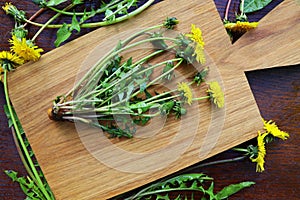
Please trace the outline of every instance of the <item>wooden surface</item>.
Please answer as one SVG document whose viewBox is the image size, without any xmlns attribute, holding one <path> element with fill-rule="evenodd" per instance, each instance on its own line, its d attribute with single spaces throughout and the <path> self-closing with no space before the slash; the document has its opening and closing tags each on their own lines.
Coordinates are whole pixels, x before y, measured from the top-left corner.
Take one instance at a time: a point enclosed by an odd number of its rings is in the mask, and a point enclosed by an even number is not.
<svg viewBox="0 0 300 200">
<path fill-rule="evenodd" d="M 293 92 L 297 94 L 297 92 L 299 88 L 297 90 L 297 83 L 298 85 L 299 86 L 299 81 L 298 83 L 296 78 L 292 79 L 293 76 L 290 76 L 289 75 L 290 79 L 280 86 L 286 86 L 286 87 L 293 86 L 294 91 L 293 89 L 291 92 Z M 298 162 L 299 164 L 299 160 L 300 159 L 296 160 L 297 158 L 296 149 L 291 149 L 291 150 L 287 152 L 293 153 L 295 154 L 290 155 L 293 160 L 293 162 L 289 165 L 294 166 L 293 163 L 297 163 L 296 164 L 296 168 L 298 166 L 299 167 L 299 165 L 297 165 Z M 291 101 L 294 102 L 296 107 L 293 109 L 296 109 L 294 115 L 292 115 L 294 120 L 297 120 L 297 118 L 299 122 L 299 108 L 297 103 L 297 97 L 296 95 L 296 100 L 294 99 Z M 293 184 L 298 184 L 300 183 L 296 181 L 299 179 L 292 178 L 288 180 Z M 289 194 L 294 195 L 293 197 L 296 197 L 297 193 L 296 194 L 295 190 L 290 189 L 290 191 L 293 191 Z M 293 171 L 294 167 L 291 171 L 293 172 L 296 178 L 297 178 L 297 174 L 298 176 L 300 175 L 296 173 L 298 172 L 294 170 Z M 297 75 L 297 68 L 293 68 L 293 75 Z M 295 123 L 294 126 L 294 130 L 292 127 L 291 130 L 299 131 L 299 126 L 297 130 L 297 127 Z M 224 178 L 222 178 L 227 176 L 227 174 L 226 174 L 222 177 L 219 178 L 224 181 Z M 248 171 L 249 169 L 249 163 L 248 162 L 246 167 Z M 292 139 L 297 136 L 296 135 L 292 135 L 291 139 Z M 277 106 L 275 110 L 280 109 L 280 106 Z M 252 84 L 251 86 L 253 91 L 255 91 L 255 86 L 253 89 Z M 285 87 L 283 91 L 287 92 L 288 91 Z M 257 188 L 259 187 L 259 186 L 255 188 L 259 190 L 257 191 L 264 191 Z M 215 175 L 216 181 L 218 181 L 217 175 L 216 177 Z M 252 82 L 252 83 L 254 86 L 257 84 Z M 250 76 L 251 78 L 251 72 L 249 76 L 248 74 L 248 78 Z M 238 181 L 242 181 L 237 178 L 236 179 Z M 261 88 L 261 84 L 260 87 L 257 87 L 258 89 Z M 272 87 L 266 86 L 270 89 Z M 280 95 L 276 96 L 274 97 L 280 97 Z M 230 173 L 228 173 L 229 178 L 230 177 Z M 277 99 L 281 100 L 283 99 L 278 98 Z M 288 101 L 288 98 L 286 98 L 286 101 Z M 273 176 L 269 176 L 272 178 L 272 177 L 274 178 Z M 279 72 L 282 73 L 282 70 Z M 297 81 L 292 81 L 292 80 L 296 80 Z M 219 173 L 221 172 L 220 168 L 219 170 L 220 170 Z M 254 79 L 255 81 L 255 77 L 254 75 Z M 297 108 L 298 108 L 298 111 L 297 113 Z M 238 173 L 234 173 L 235 175 Z M 212 176 L 214 175 L 209 174 Z M 280 80 L 279 78 L 278 82 Z M 270 115 L 268 116 L 273 116 L 271 115 Z M 276 119 L 272 118 L 273 119 L 275 120 Z M 76 156 L 81 156 L 79 155 L 78 155 Z M 250 174 L 252 173 L 250 172 L 249 172 Z M 229 181 L 229 179 L 226 180 Z M 82 185 L 84 184 L 82 183 L 81 183 Z M 256 198 L 254 199 L 259 199 L 257 198 Z M 291 85 L 288 84 L 293 84 Z M 296 148 L 295 145 L 294 147 Z M 247 179 L 249 178 L 248 176 Z M 249 82 L 251 83 L 251 81 Z M 296 122 L 298 121 L 294 121 Z M 291 147 L 293 147 L 292 145 Z M 242 176 L 241 174 L 240 176 Z M 296 186 L 298 185 L 294 185 Z M 299 76 L 299 73 L 298 74 Z M 253 75 L 252 76 L 253 78 Z M 274 91 L 274 88 L 273 89 Z M 254 93 L 255 95 L 255 92 Z M 285 94 L 286 96 L 286 93 Z M 259 99 L 259 96 L 258 97 Z M 263 107 L 264 109 L 264 106 Z M 293 141 L 294 143 L 294 140 Z M 278 180 L 278 177 L 277 178 Z"/>
</svg>

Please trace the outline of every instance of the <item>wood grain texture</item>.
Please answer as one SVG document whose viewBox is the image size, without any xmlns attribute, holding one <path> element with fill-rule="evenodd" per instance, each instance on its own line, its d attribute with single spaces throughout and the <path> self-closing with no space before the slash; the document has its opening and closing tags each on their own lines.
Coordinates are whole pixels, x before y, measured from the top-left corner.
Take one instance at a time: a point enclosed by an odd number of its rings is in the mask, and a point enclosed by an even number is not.
<svg viewBox="0 0 300 200">
<path fill-rule="evenodd" d="M 227 141 L 211 152 L 204 151 L 204 156 L 199 158 L 201 144 L 203 135 L 207 132 L 208 121 L 201 121 L 201 129 L 193 142 L 179 160 L 166 169 L 155 171 L 149 178 L 149 173 L 131 173 L 121 172 L 104 165 L 93 157 L 84 147 L 73 124 L 50 122 L 45 113 L 54 97 L 65 92 L 73 83 L 81 63 L 98 43 L 94 41 L 101 41 L 112 34 L 128 30 L 140 25 L 147 26 L 159 23 L 163 18 L 176 14 L 182 25 L 178 26 L 179 31 L 188 32 L 190 23 L 194 23 L 202 27 L 207 49 L 211 56 L 216 58 L 221 45 L 221 49 L 226 49 L 230 44 L 229 39 L 224 42 L 223 37 L 228 38 L 214 6 L 213 2 L 204 2 L 200 4 L 188 4 L 178 1 L 177 6 L 181 9 L 176 11 L 170 2 L 166 1 L 155 6 L 137 18 L 120 25 L 104 28 L 91 33 L 43 56 L 40 61 L 21 68 L 10 79 L 10 92 L 12 100 L 20 118 L 36 156 L 57 199 L 77 198 L 88 199 L 95 197 L 102 198 L 107 198 L 142 185 L 195 163 L 200 160 L 224 150 L 239 142 L 237 136 L 228 140 L 228 135 L 236 128 L 229 126 L 233 130 L 228 130 L 227 135 L 223 134 L 221 140 Z M 122 155 L 110 154 L 110 148 L 105 148 L 99 141 L 97 148 L 91 151 L 99 151 L 100 155 L 106 155 L 117 158 L 122 166 L 129 162 L 129 166 L 138 168 L 130 170 L 136 172 L 141 170 L 150 171 L 160 163 L 172 159 L 171 151 L 177 151 L 182 148 L 187 148 L 185 140 L 193 139 L 195 129 L 181 136 L 180 141 L 175 142 L 158 156 L 154 154 L 145 154 L 144 152 L 152 148 L 156 140 L 152 140 L 147 144 L 142 140 L 135 139 L 119 142 L 119 146 L 128 151 L 138 150 L 144 154 L 128 162 Z M 172 123 L 161 132 L 168 137 L 160 140 L 156 148 L 162 148 L 170 143 L 179 127 L 175 128 L 177 123 Z M 16 95 L 30 87 L 30 99 L 24 104 L 25 96 Z M 23 81 L 22 86 L 16 83 L 17 73 L 30 78 Z M 190 113 L 184 122 L 194 122 L 195 115 Z M 251 134 L 244 138 L 245 141 L 254 136 L 252 132 L 253 128 L 249 126 L 247 132 Z M 96 138 L 90 137 L 97 134 L 88 134 L 93 142 L 98 142 Z M 203 115 L 210 117 L 210 112 L 206 109 Z M 41 103 L 32 100 L 43 98 Z M 183 128 L 188 129 L 189 123 L 185 123 Z M 254 105 L 254 113 L 258 115 L 257 109 Z M 195 20 L 193 16 L 202 16 Z M 207 22 L 206 18 L 215 20 Z M 257 124 L 257 120 L 253 120 L 253 124 Z M 174 132 L 169 131 L 173 126 Z M 150 20 L 150 16 L 157 16 Z M 103 185 L 100 190 L 98 185 Z M 211 143 L 205 143 L 205 147 Z"/>
<path fill-rule="evenodd" d="M 274 9 L 264 18 L 260 21 L 260 25 L 254 30 L 250 31 L 234 44 L 232 49 L 225 56 L 223 60 L 229 65 L 233 62 L 244 59 L 247 62 L 239 62 L 237 68 L 243 71 L 248 71 L 260 69 L 272 68 L 278 66 L 285 66 L 299 64 L 300 42 L 299 38 L 300 28 L 300 6 L 294 1 L 285 1 L 278 6 L 278 7 Z M 239 53 L 232 53 L 237 52 Z"/>
<path fill-rule="evenodd" d="M 196 139 L 189 149 L 176 164 L 167 170 L 160 171 L 152 174 L 150 179 L 148 174 L 137 175 L 117 172 L 105 167 L 91 156 L 83 147 L 71 124 L 50 123 L 44 114 L 52 99 L 58 94 L 62 93 L 74 83 L 74 79 L 78 66 L 71 66 L 72 62 L 80 63 L 93 47 L 95 39 L 101 39 L 101 35 L 106 31 L 111 33 L 113 29 L 118 32 L 123 30 L 121 24 L 113 28 L 106 28 L 92 33 L 47 54 L 38 62 L 30 65 L 30 70 L 25 67 L 20 68 L 10 79 L 10 87 L 11 97 L 34 150 L 50 184 L 50 185 L 58 199 L 67 199 L 71 194 L 81 199 L 81 195 L 87 198 L 104 194 L 109 197 L 141 185 L 195 163 L 205 158 L 236 145 L 255 136 L 257 128 L 261 127 L 258 111 L 243 72 L 243 68 L 236 74 L 232 73 L 231 69 L 225 66 L 221 70 L 218 64 L 222 62 L 217 57 L 227 51 L 229 43 L 223 40 L 227 37 L 211 2 L 206 4 L 188 5 L 177 6 L 186 11 L 181 13 L 186 19 L 182 21 L 183 26 L 178 30 L 188 31 L 187 24 L 192 23 L 199 24 L 203 31 L 209 54 L 219 68 L 223 78 L 226 95 L 226 112 L 227 120 L 225 124 L 225 129 L 222 133 L 216 148 L 211 154 L 199 158 L 199 140 Z M 136 20 L 139 25 L 144 18 L 164 4 L 159 4 L 152 8 L 144 14 L 133 20 L 127 23 L 126 29 L 135 26 L 132 21 Z M 18 73 L 31 78 L 22 81 L 22 85 L 17 85 Z M 236 83 L 241 83 L 240 88 L 245 94 L 238 101 L 235 97 L 241 94 L 236 88 Z M 20 95 L 20 92 L 30 88 L 30 98 Z M 188 17 L 191 6 L 196 16 L 201 16 L 195 20 L 193 16 Z M 99 189 L 99 181 L 111 184 Z M 43 97 L 43 102 L 37 104 L 36 99 Z M 241 130 L 241 134 L 247 133 L 246 135 L 232 134 Z M 81 186 L 88 185 L 89 191 Z M 147 23 L 143 22 L 146 26 L 156 20 Z M 54 69 L 49 69 L 49 65 L 54 66 Z M 216 20 L 207 22 L 208 18 Z M 36 69 L 33 75 L 31 69 Z M 69 73 L 62 73 L 65 69 Z M 253 119 L 246 122 L 246 118 Z M 235 117 L 238 112 L 241 116 Z M 64 59 L 63 63 L 58 59 Z M 32 105 L 37 106 L 33 110 Z M 162 9 L 157 11 L 161 14 Z M 124 185 L 119 186 L 120 182 Z"/>
</svg>

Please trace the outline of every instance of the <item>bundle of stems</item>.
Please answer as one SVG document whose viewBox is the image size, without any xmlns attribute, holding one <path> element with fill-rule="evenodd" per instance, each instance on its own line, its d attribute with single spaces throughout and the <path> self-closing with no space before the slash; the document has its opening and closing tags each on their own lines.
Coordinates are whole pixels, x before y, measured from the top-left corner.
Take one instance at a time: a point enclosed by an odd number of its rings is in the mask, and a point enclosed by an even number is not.
<svg viewBox="0 0 300 200">
<path fill-rule="evenodd" d="M 202 66 L 205 63 L 203 46 L 204 44 L 201 34 L 201 30 L 192 25 L 191 34 L 185 34 L 179 33 L 173 37 L 165 36 L 178 22 L 177 18 L 172 17 L 167 19 L 161 24 L 157 25 L 138 31 L 119 43 L 104 56 L 100 58 L 75 85 L 70 91 L 63 95 L 58 96 L 53 102 L 52 108 L 48 110 L 49 119 L 60 121 L 66 121 L 81 122 L 101 128 L 113 137 L 132 137 L 135 132 L 134 124 L 144 125 L 152 118 L 161 115 L 167 116 L 173 112 L 177 118 L 186 113 L 185 104 L 191 105 L 193 101 L 208 99 L 212 97 L 211 95 L 193 98 L 190 86 L 193 84 L 203 82 L 208 70 Z M 197 73 L 192 81 L 188 82 L 177 82 L 177 88 L 161 92 L 151 90 L 156 84 L 161 84 L 165 81 L 172 81 L 174 71 L 184 63 L 192 64 L 196 62 L 204 68 Z M 126 51 L 137 47 L 141 47 L 150 43 L 154 49 L 149 52 L 143 57 L 138 59 L 131 57 L 124 61 L 123 60 Z M 124 127 L 118 127 L 113 123 L 98 123 L 104 121 L 113 122 L 115 115 L 124 125 Z M 159 55 L 167 59 L 149 64 Z M 153 70 L 162 68 L 160 75 L 154 75 Z M 124 116 L 131 116 L 133 119 L 128 122 Z M 173 58 L 168 59 L 165 55 L 170 52 Z"/>
</svg>

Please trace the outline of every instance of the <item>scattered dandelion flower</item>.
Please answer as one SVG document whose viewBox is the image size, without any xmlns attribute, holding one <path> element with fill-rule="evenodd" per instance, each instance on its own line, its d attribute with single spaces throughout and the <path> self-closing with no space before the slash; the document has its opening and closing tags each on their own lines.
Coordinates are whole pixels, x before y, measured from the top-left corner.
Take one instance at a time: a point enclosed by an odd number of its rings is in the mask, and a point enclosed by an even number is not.
<svg viewBox="0 0 300 200">
<path fill-rule="evenodd" d="M 224 107 L 224 93 L 223 93 L 221 88 L 218 82 L 217 81 L 213 81 L 209 83 L 209 89 L 207 91 L 209 94 L 210 98 L 217 107 L 220 108 Z"/>
<path fill-rule="evenodd" d="M 7 13 L 5 14 L 9 14 L 9 9 L 13 6 L 11 2 L 7 3 L 7 1 L 3 7 L 2 5 L 2 9 Z"/>
<path fill-rule="evenodd" d="M 257 158 L 254 158 L 256 159 L 251 158 L 252 162 L 256 162 L 257 164 L 256 168 L 256 172 L 263 172 L 264 170 L 264 164 L 265 162 L 264 157 L 259 151 L 258 154 Z"/>
<path fill-rule="evenodd" d="M 4 10 L 6 14 L 13 16 L 17 22 L 24 22 L 26 18 L 25 16 L 25 12 L 17 9 L 16 6 L 14 6 L 10 1 L 9 3 L 5 3 L 5 4 L 6 5 L 2 6 L 2 9 Z"/>
<path fill-rule="evenodd" d="M 19 39 L 14 35 L 13 35 L 11 40 L 8 41 L 13 45 L 11 48 L 11 50 L 21 57 L 26 61 L 37 61 L 40 57 L 41 56 L 40 53 L 43 52 L 43 49 L 39 48 L 33 44 L 30 40 L 26 40 L 26 38 Z"/>
<path fill-rule="evenodd" d="M 197 84 L 198 85 L 199 85 L 203 82 L 205 82 L 205 79 L 209 71 L 209 69 L 210 68 L 206 67 L 205 68 L 195 74 L 197 75 L 194 76 L 194 80 Z"/>
<path fill-rule="evenodd" d="M 227 23 L 224 25 L 227 31 L 228 30 L 234 32 L 245 32 L 255 28 L 258 26 L 258 22 L 244 22 L 238 21 L 235 23 Z"/>
<path fill-rule="evenodd" d="M 275 137 L 277 137 L 283 140 L 286 140 L 289 136 L 289 134 L 287 132 L 281 131 L 275 123 L 271 120 L 270 119 L 267 123 L 267 121 L 263 120 L 264 124 L 264 128 L 266 131 L 266 132 L 271 134 Z"/>
<path fill-rule="evenodd" d="M 0 54 L 0 64 L 1 68 L 5 65 L 9 64 L 10 65 L 14 66 L 18 65 L 22 65 L 24 62 L 25 61 L 16 55 L 8 51 L 1 51 Z"/>
<path fill-rule="evenodd" d="M 192 97 L 192 92 L 188 84 L 184 82 L 180 82 L 182 83 L 178 83 L 178 91 L 182 92 L 184 97 L 185 97 L 186 103 L 188 103 L 190 105 L 192 104 L 192 100 L 193 96 Z"/>
<path fill-rule="evenodd" d="M 263 172 L 264 170 L 264 166 L 265 160 L 264 160 L 266 153 L 264 138 L 269 134 L 267 133 L 262 133 L 259 131 L 258 130 L 258 135 L 257 139 L 258 145 L 258 153 L 256 158 L 250 158 L 252 162 L 256 162 L 257 164 L 256 168 L 256 172 Z"/>
<path fill-rule="evenodd" d="M 264 138 L 269 134 L 267 133 L 261 133 L 259 130 L 258 132 L 258 138 L 257 136 L 258 144 L 258 151 L 261 152 L 265 157 L 266 153 Z"/>
<path fill-rule="evenodd" d="M 179 22 L 179 20 L 175 17 L 167 17 L 167 18 L 164 23 L 163 26 L 168 29 L 173 29 Z"/>
<path fill-rule="evenodd" d="M 191 24 L 191 34 L 186 34 L 187 38 L 188 37 L 195 42 L 200 46 L 201 46 L 203 49 L 205 44 L 202 36 L 202 32 L 200 28 L 198 28 L 193 24 Z"/>
<path fill-rule="evenodd" d="M 196 45 L 195 50 L 193 56 L 196 56 L 196 59 L 199 63 L 204 64 L 206 62 L 206 58 L 204 53 L 204 49 L 201 45 L 197 44 Z"/>
</svg>

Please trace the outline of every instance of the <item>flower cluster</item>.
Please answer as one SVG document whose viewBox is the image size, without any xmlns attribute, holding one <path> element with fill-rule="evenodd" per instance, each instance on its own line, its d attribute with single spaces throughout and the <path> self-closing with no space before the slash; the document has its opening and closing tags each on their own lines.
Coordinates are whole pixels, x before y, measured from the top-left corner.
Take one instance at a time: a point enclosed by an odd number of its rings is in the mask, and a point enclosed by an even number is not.
<svg viewBox="0 0 300 200">
<path fill-rule="evenodd" d="M 23 25 L 20 25 L 20 22 L 23 22 L 25 18 L 25 13 L 18 10 L 15 6 L 10 3 L 6 3 L 2 8 L 7 14 L 14 16 L 15 20 L 15 28 L 11 31 L 12 37 L 8 42 L 11 44 L 10 51 L 0 51 L 0 79 L 2 82 L 2 74 L 4 74 L 6 70 L 11 71 L 20 65 L 24 64 L 25 62 L 32 61 L 37 61 L 40 57 L 43 50 L 35 45 L 33 40 L 26 39 L 28 31 L 24 27 Z"/>
<path fill-rule="evenodd" d="M 13 35 L 11 40 L 9 40 L 9 42 L 12 46 L 10 47 L 10 51 L 1 51 L 0 54 L 0 75 L 2 75 L 3 74 L 5 70 L 10 71 L 14 70 L 17 66 L 21 65 L 26 62 L 31 61 L 36 61 L 40 58 L 41 54 L 39 53 L 43 52 L 43 50 L 34 45 L 32 41 L 28 40 L 25 39 L 27 38 L 18 38 L 14 35 Z M 1 76 L 0 79 L 1 81 Z"/>
</svg>

